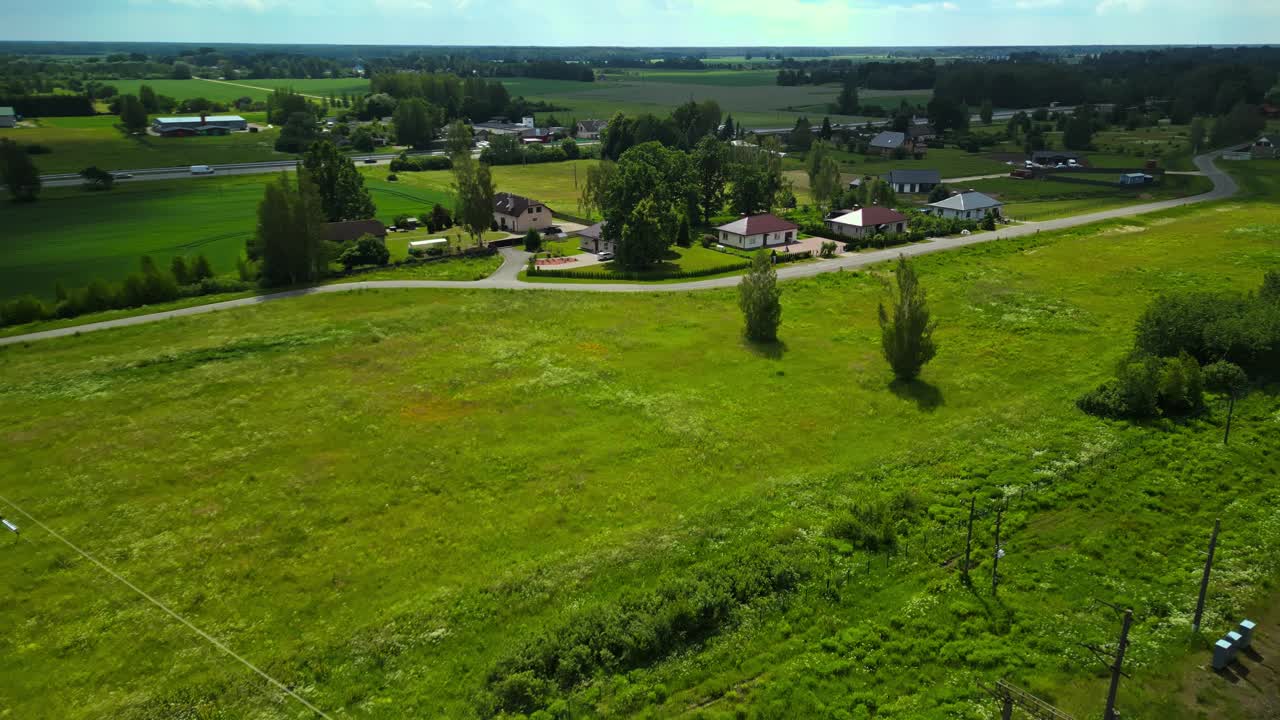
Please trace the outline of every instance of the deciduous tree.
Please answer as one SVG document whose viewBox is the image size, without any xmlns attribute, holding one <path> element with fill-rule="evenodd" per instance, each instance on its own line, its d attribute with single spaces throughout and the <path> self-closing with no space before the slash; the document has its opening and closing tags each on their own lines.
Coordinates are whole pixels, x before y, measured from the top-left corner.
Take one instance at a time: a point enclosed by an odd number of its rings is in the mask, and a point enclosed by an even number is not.
<svg viewBox="0 0 1280 720">
<path fill-rule="evenodd" d="M 892 283 L 886 282 L 886 292 L 891 295 L 888 308 L 882 300 L 878 309 L 878 315 L 882 338 L 882 352 L 897 378 L 902 381 L 911 381 L 918 377 L 924 365 L 935 356 L 937 350 L 931 336 L 937 324 L 931 319 L 926 299 L 926 294 L 913 268 L 904 256 L 900 256 L 895 272 L 896 282 L 896 293 Z"/>
<path fill-rule="evenodd" d="M 739 306 L 744 316 L 744 334 L 749 341 L 762 343 L 776 342 L 782 311 L 780 300 L 781 291 L 778 287 L 776 273 L 769 252 L 761 249 L 754 255 L 749 272 L 743 277 L 738 286 L 739 296 Z"/>
<path fill-rule="evenodd" d="M 0 179 L 7 187 L 13 202 L 31 202 L 36 200 L 41 187 L 39 173 L 27 152 L 12 140 L 4 138 L 0 140 Z"/>
<path fill-rule="evenodd" d="M 697 177 L 698 201 L 704 223 L 708 223 L 711 216 L 717 213 L 723 208 L 728 166 L 728 147 L 710 134 L 700 140 L 693 153 L 693 163 Z"/>
<path fill-rule="evenodd" d="M 397 139 L 400 144 L 408 145 L 416 149 L 424 148 L 434 139 L 440 124 L 440 111 L 420 98 L 409 98 L 399 103 L 393 115 Z"/>
<path fill-rule="evenodd" d="M 369 193 L 365 187 L 362 177 L 351 160 L 339 151 L 334 144 L 326 140 L 311 144 L 304 157 L 302 162 L 316 186 L 325 218 L 329 222 L 366 219 L 374 217 L 376 209 Z"/>
<path fill-rule="evenodd" d="M 131 132 L 144 131 L 148 123 L 148 114 L 140 99 L 133 95 L 129 94 L 119 97 L 119 115 L 122 125 Z"/>
<path fill-rule="evenodd" d="M 490 227 L 493 221 L 495 191 L 489 167 L 464 154 L 453 163 L 454 191 L 456 203 L 454 218 L 466 231 L 473 242 L 478 246 L 483 243 L 483 235 Z"/>
</svg>

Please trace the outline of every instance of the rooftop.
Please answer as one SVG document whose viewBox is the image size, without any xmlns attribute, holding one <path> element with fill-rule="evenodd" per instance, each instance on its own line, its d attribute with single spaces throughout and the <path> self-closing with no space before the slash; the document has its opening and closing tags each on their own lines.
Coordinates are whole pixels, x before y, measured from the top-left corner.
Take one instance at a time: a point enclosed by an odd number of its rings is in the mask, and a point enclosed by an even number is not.
<svg viewBox="0 0 1280 720">
<path fill-rule="evenodd" d="M 728 224 L 717 227 L 716 230 L 727 232 L 743 236 L 750 236 L 768 233 L 798 230 L 798 225 L 768 213 L 741 218 Z"/>
<path fill-rule="evenodd" d="M 889 131 L 883 131 L 874 137 L 870 143 L 870 147 L 892 149 L 902 146 L 905 141 L 905 133 Z"/>
<path fill-rule="evenodd" d="M 960 211 L 977 210 L 1003 206 L 1002 203 L 982 193 L 976 192 L 967 192 L 954 195 L 941 201 L 929 204 L 933 207 Z"/>
<path fill-rule="evenodd" d="M 887 180 L 891 183 L 922 184 L 937 184 L 941 183 L 941 176 L 939 171 L 933 170 L 892 170 L 887 176 Z"/>
<path fill-rule="evenodd" d="M 13 107 L 5 106 L 0 106 L 0 116 L 15 116 L 16 113 Z"/>
<path fill-rule="evenodd" d="M 906 221 L 906 216 L 892 209 L 878 206 L 871 206 L 852 211 L 830 220 L 829 222 L 860 227 L 872 227 Z"/>
<path fill-rule="evenodd" d="M 162 124 L 169 123 L 232 122 L 246 122 L 243 117 L 236 115 L 210 115 L 203 117 L 197 116 L 183 117 L 155 118 L 154 122 Z"/>
<path fill-rule="evenodd" d="M 495 211 L 503 214 L 512 216 L 519 215 L 532 206 L 544 205 L 542 203 L 532 199 L 506 192 L 496 193 L 494 199 L 494 205 Z"/>
</svg>

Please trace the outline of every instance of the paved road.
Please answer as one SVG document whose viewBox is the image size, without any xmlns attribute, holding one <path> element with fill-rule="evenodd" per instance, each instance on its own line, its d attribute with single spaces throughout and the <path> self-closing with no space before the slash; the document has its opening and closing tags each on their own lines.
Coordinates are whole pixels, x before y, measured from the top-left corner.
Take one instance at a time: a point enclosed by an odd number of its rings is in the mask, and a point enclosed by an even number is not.
<svg viewBox="0 0 1280 720">
<path fill-rule="evenodd" d="M 356 290 L 412 288 L 484 289 L 621 293 L 652 292 L 675 292 L 733 287 L 741 280 L 736 276 L 660 285 L 624 284 L 526 283 L 518 280 L 517 275 L 527 262 L 528 254 L 516 248 L 503 248 L 504 263 L 497 272 L 485 279 L 471 282 L 414 280 L 364 281 L 326 285 L 81 325 L 1 338 L 0 345 L 23 343 L 255 305 L 284 299 Z M 777 273 L 782 280 L 807 277 L 840 270 L 858 268 L 895 259 L 899 254 L 911 257 L 997 240 L 1020 237 L 1102 221 L 1159 211 L 1200 202 L 1229 198 L 1239 190 L 1234 180 L 1216 167 L 1213 161 L 1222 151 L 1195 157 L 1195 164 L 1214 184 L 1213 190 L 1200 195 L 1114 209 L 1053 220 L 1008 226 L 992 232 L 945 238 L 782 268 Z"/>
</svg>

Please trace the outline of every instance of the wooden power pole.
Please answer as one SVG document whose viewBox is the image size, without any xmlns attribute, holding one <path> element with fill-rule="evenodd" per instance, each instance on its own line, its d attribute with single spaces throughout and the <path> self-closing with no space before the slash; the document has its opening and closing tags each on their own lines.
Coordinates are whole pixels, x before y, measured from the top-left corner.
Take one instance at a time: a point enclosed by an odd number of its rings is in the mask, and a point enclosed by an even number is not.
<svg viewBox="0 0 1280 720">
<path fill-rule="evenodd" d="M 1099 659 L 1106 658 L 1110 660 L 1109 669 L 1111 673 L 1111 678 L 1104 712 L 1103 720 L 1119 720 L 1115 708 L 1116 700 L 1121 676 L 1129 677 L 1123 670 L 1123 662 L 1128 643 L 1128 636 L 1132 622 L 1132 609 L 1122 609 L 1109 603 L 1103 602 L 1107 606 L 1123 613 L 1122 627 L 1116 649 L 1113 653 L 1105 651 L 1098 647 L 1086 644 L 1085 647 L 1093 652 Z"/>
<path fill-rule="evenodd" d="M 1205 564 L 1200 585 L 1199 594 L 1193 622 L 1193 632 L 1199 633 L 1200 629 L 1204 606 L 1213 562 L 1216 548 L 1216 544 L 1220 528 L 1220 520 L 1215 520 L 1215 525 L 1211 537 Z"/>
<path fill-rule="evenodd" d="M 997 593 L 999 576 L 998 575 L 998 564 L 1003 552 L 1000 543 L 1000 536 L 1004 507 L 1003 503 L 997 510 L 997 514 L 995 532 L 995 547 L 993 553 L 992 580 L 992 592 L 994 597 Z"/>
<path fill-rule="evenodd" d="M 972 496 L 969 510 L 964 563 L 962 570 L 963 578 L 966 583 L 970 582 L 969 573 L 971 547 L 976 498 Z"/>
</svg>

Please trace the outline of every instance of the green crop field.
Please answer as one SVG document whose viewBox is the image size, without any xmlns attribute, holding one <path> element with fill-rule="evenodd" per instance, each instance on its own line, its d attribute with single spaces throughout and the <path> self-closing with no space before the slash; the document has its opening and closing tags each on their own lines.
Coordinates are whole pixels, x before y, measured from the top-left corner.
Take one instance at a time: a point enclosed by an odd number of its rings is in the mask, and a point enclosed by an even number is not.
<svg viewBox="0 0 1280 720">
<path fill-rule="evenodd" d="M 756 71 L 707 70 L 703 71 L 635 71 L 625 74 L 609 74 L 606 79 L 590 83 L 522 78 L 502 80 L 511 93 L 569 108 L 556 116 L 608 118 L 617 112 L 667 114 L 676 106 L 690 100 L 716 100 L 724 112 L 749 128 L 791 127 L 802 114 L 817 122 L 828 113 L 828 107 L 837 97 L 840 88 L 834 85 L 785 87 L 776 85 L 774 72 L 762 70 Z M 914 102 L 928 102 L 929 93 L 867 90 L 860 93 L 862 102 L 896 107 L 902 98 Z M 853 116 L 831 115 L 832 122 L 852 122 L 861 119 Z"/>
<path fill-rule="evenodd" d="M 0 509 L 24 530 L 3 540 L 0 655 L 5 707 L 16 717 L 154 719 L 180 717 L 304 718 L 305 710 L 12 509 L 12 502 L 336 718 L 489 717 L 496 706 L 552 709 L 540 717 L 992 718 L 997 710 L 975 683 L 1007 677 L 1084 718 L 1100 715 L 1106 677 L 1081 643 L 1110 643 L 1120 624 L 1098 599 L 1135 609 L 1120 705 L 1127 718 L 1243 720 L 1248 682 L 1196 697 L 1180 693 L 1182 674 L 1209 656 L 1187 630 L 1208 531 L 1217 516 L 1225 521 L 1206 620 L 1207 638 L 1274 599 L 1280 555 L 1279 399 L 1271 387 L 1236 404 L 1231 446 L 1221 445 L 1224 404 L 1216 397 L 1202 418 L 1136 425 L 1083 416 L 1072 401 L 1101 381 L 1131 343 L 1134 319 L 1155 294 L 1179 289 L 1251 291 L 1280 260 L 1276 175 L 1250 166 L 1245 188 L 1272 192 L 1266 201 L 1241 200 L 927 256 L 915 261 L 938 320 L 939 353 L 916 385 L 893 386 L 877 345 L 881 272 L 839 273 L 783 284 L 781 345 L 745 345 L 734 290 L 633 295 L 521 291 L 368 291 L 306 298 L 0 349 Z M 896 553 L 869 553 L 840 538 L 866 514 L 895 523 Z M 978 497 L 974 585 L 959 581 L 964 512 Z M 989 587 L 995 500 L 1006 499 L 999 597 Z M 612 638 L 602 651 L 572 644 L 582 631 Z M 527 660 L 567 641 L 550 666 Z"/>
<path fill-rule="evenodd" d="M 217 272 L 231 272 L 256 224 L 256 208 L 270 174 L 187 179 L 168 182 L 122 183 L 109 192 L 90 193 L 74 188 L 46 190 L 36 204 L 0 204 L 0 223 L 10 233 L 7 252 L 0 256 L 0 295 L 5 298 L 26 293 L 52 299 L 57 281 L 68 287 L 78 287 L 97 277 L 113 281 L 138 268 L 139 256 L 149 255 L 165 266 L 173 255 L 206 254 Z M 432 189 L 403 187 L 376 177 L 365 178 L 378 209 L 378 217 L 389 224 L 397 214 L 425 212 L 436 202 L 451 204 L 451 196 Z"/>
<path fill-rule="evenodd" d="M 228 81 L 218 81 L 194 78 L 187 80 L 172 80 L 168 79 L 122 80 L 110 82 L 122 93 L 137 93 L 140 86 L 145 84 L 153 88 L 157 94 L 164 95 L 180 100 L 201 97 L 218 102 L 231 103 L 245 96 L 258 101 L 265 100 L 275 88 L 291 88 L 297 92 L 325 97 L 332 93 L 339 97 L 345 92 L 351 95 L 369 93 L 369 80 L 358 78 L 307 79 L 252 79 Z"/>
<path fill-rule="evenodd" d="M 1044 180 L 1026 180 L 1007 178 L 973 181 L 965 184 L 965 189 L 972 189 L 985 193 L 1006 203 L 1005 216 L 1021 220 L 1040 220 L 1098 211 L 1126 205 L 1201 194 L 1212 189 L 1212 184 L 1206 177 L 1185 175 L 1165 175 L 1158 185 L 1137 187 L 1103 186 L 1056 182 Z M 1118 177 L 1090 175 L 1086 177 L 1115 182 Z"/>
</svg>

